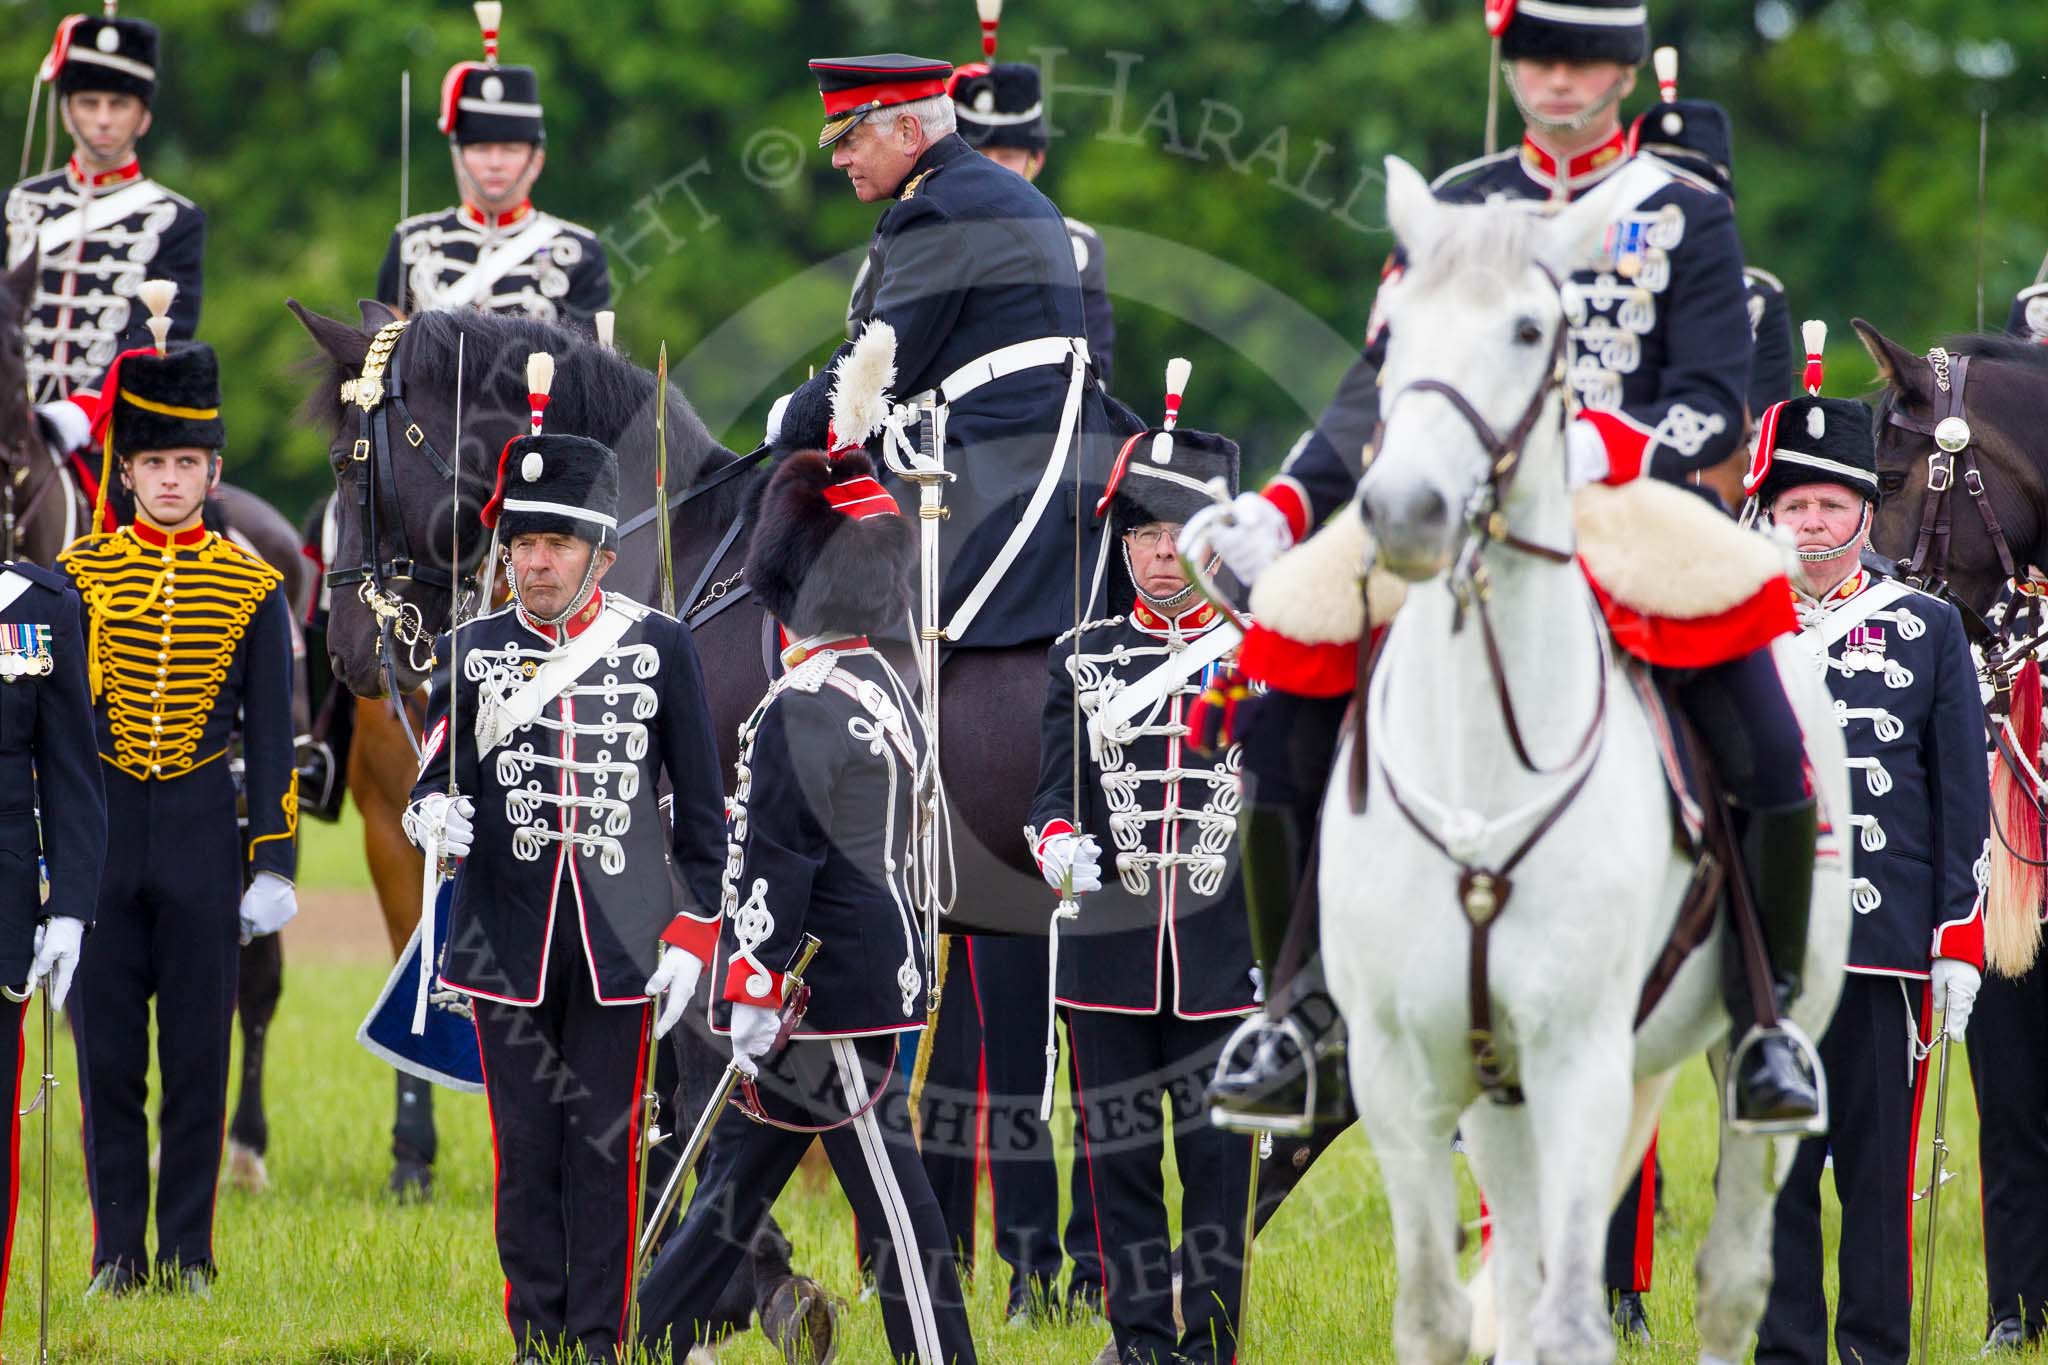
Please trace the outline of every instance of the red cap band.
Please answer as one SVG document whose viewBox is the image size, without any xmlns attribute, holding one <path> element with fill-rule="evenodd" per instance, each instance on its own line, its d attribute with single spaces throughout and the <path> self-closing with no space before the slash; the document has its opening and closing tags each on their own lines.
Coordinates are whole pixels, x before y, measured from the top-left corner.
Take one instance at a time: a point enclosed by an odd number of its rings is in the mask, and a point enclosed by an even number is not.
<svg viewBox="0 0 2048 1365">
<path fill-rule="evenodd" d="M 876 101 L 885 106 L 906 103 L 948 93 L 947 78 L 937 77 L 911 81 L 886 81 L 844 89 L 821 92 L 826 117 L 833 117 Z"/>
</svg>

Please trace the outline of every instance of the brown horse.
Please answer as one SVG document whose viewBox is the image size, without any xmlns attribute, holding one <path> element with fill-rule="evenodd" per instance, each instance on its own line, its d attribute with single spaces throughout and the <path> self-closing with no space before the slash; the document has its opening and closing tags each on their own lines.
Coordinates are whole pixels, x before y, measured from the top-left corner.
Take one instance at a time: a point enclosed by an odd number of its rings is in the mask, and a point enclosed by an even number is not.
<svg viewBox="0 0 2048 1365">
<path fill-rule="evenodd" d="M 1885 384 L 1876 407 L 1876 453 L 1881 498 L 1871 542 L 1917 584 L 1950 599 L 1963 611 L 1994 684 L 1989 720 L 2001 760 L 1993 766 L 1994 841 L 1986 915 L 1987 958 L 2002 975 L 2019 976 L 2031 965 L 2039 948 L 2048 856 L 2036 785 L 2020 766 L 2040 767 L 2038 670 L 2027 660 L 2043 637 L 2039 567 L 2048 559 L 2048 455 L 2035 432 L 2048 395 L 2048 348 L 2003 336 L 1963 336 L 1921 354 L 1913 354 L 1858 318 L 1852 323 Z"/>
<path fill-rule="evenodd" d="M 85 486 L 67 460 L 49 450 L 27 397 L 25 320 L 34 285 L 36 262 L 31 255 L 0 280 L 0 560 L 19 559 L 48 566 L 72 539 L 90 529 L 92 508 Z M 247 1188 L 262 1190 L 269 1184 L 264 1161 L 268 1135 L 262 1090 L 267 1034 L 281 994 L 282 962 L 278 936 L 258 937 L 242 949 L 238 977 L 238 1008 L 243 1040 L 242 1082 L 230 1128 L 226 1159 L 230 1178 Z M 303 642 L 296 632 L 314 586 L 295 528 L 268 503 L 234 484 L 221 483 L 209 503 L 208 523 L 262 558 L 284 576 L 286 597 L 293 609 L 295 656 L 303 658 Z M 294 732 L 306 732 L 304 668 L 295 669 Z"/>
</svg>

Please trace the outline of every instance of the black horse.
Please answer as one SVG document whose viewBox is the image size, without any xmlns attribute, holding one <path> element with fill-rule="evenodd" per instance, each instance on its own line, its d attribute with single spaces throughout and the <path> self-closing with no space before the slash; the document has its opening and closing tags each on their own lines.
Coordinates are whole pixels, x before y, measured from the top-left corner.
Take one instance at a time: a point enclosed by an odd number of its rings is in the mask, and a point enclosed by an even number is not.
<svg viewBox="0 0 2048 1365">
<path fill-rule="evenodd" d="M 49 449 L 27 396 L 25 324 L 39 263 L 31 254 L 0 280 L 0 560 L 15 559 L 50 566 L 68 542 L 91 529 L 92 499 L 69 461 Z M 228 1177 L 247 1189 L 267 1188 L 268 1123 L 263 1094 L 267 1032 L 277 1010 L 282 984 L 281 943 L 273 934 L 251 941 L 240 953 L 237 1009 L 243 1040 L 241 1082 L 228 1136 Z M 271 504 L 242 488 L 223 481 L 208 501 L 208 524 L 237 541 L 282 573 L 296 632 L 315 586 L 294 528 Z M 303 668 L 295 670 L 294 733 L 307 732 L 305 676 Z"/>
<path fill-rule="evenodd" d="M 359 409 L 340 398 L 340 385 L 360 374 L 373 333 L 395 316 L 381 305 L 365 303 L 362 328 L 291 305 L 336 368 L 312 403 L 336 433 L 331 451 L 343 512 L 333 568 L 372 568 L 409 558 L 433 572 L 385 584 L 396 598 L 417 611 L 422 644 L 399 638 L 385 651 L 376 615 L 354 589 L 335 590 L 329 639 L 336 675 L 361 696 L 382 695 L 387 664 L 401 691 L 424 683 L 426 646 L 450 619 L 450 579 L 472 574 L 487 545 L 474 515 L 491 493 L 500 451 L 530 421 L 524 366 L 529 352 L 547 351 L 557 364 L 547 429 L 594 437 L 618 452 L 621 474 L 621 551 L 606 584 L 642 602 L 656 603 L 654 376 L 577 332 L 530 320 L 475 313 L 426 313 L 410 322 L 392 359 L 421 442 L 390 432 L 396 486 L 380 499 L 378 544 L 366 545 L 363 492 L 370 462 L 353 459 L 362 424 Z M 942 672 L 941 766 L 951 800 L 959 888 L 950 929 L 1044 934 L 1050 906 L 1021 834 L 1036 779 L 1047 661 L 1041 648 L 955 652 Z M 673 384 L 665 402 L 676 602 L 703 660 L 722 757 L 730 774 L 738 727 L 761 697 L 775 653 L 771 625 L 741 579 L 750 530 L 740 520 L 755 460 L 721 447 Z M 451 487 L 436 458 L 459 473 L 462 527 L 459 564 L 450 562 Z M 457 336 L 462 335 L 464 412 L 459 450 L 454 434 Z"/>
</svg>

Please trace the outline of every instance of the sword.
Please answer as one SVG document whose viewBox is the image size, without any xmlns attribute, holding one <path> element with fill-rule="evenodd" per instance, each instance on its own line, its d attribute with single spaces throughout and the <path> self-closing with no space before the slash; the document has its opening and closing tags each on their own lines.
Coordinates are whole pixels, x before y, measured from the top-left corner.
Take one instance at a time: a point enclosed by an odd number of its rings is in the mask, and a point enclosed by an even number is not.
<svg viewBox="0 0 2048 1365">
<path fill-rule="evenodd" d="M 1949 993 L 1945 990 L 1943 1000 L 1933 1135 L 1931 1141 L 1931 1167 L 1928 1187 L 1914 1196 L 1915 1200 L 1925 1197 L 1928 1207 L 1925 1262 L 1922 1281 L 1918 1359 L 1924 1365 L 1929 1359 L 1928 1348 L 1938 1226 L 1939 1191 L 1948 1177 L 1944 1174 L 1946 1162 L 1945 1117 L 1951 1038 L 1947 1028 Z"/>
<path fill-rule="evenodd" d="M 399 218 L 402 223 L 409 215 L 409 185 L 410 73 L 409 68 L 401 71 L 401 111 L 400 128 L 401 162 L 400 209 Z"/>
<path fill-rule="evenodd" d="M 657 572 L 660 610 L 673 617 L 676 610 L 673 552 L 671 540 L 669 503 L 666 494 L 667 443 L 666 400 L 668 389 L 668 359 L 665 339 L 660 346 L 657 363 L 656 416 L 657 456 L 655 472 L 657 537 Z"/>
<path fill-rule="evenodd" d="M 466 334 L 458 330 L 458 355 L 454 401 L 454 439 L 455 465 L 451 498 L 450 553 L 451 600 L 448 705 L 444 743 L 448 745 L 448 770 L 445 798 L 450 806 L 459 798 L 456 756 L 460 744 L 458 723 L 460 672 L 459 630 L 462 614 L 459 531 L 463 411 L 463 371 L 466 354 Z M 433 982 L 440 966 L 434 953 L 436 904 L 440 886 L 456 874 L 456 861 L 447 851 L 444 839 L 437 839 L 434 858 L 423 876 L 420 927 L 421 964 L 410 1031 L 416 1036 L 424 1035 Z"/>
<path fill-rule="evenodd" d="M 698 1118 L 665 1186 L 655 1210 L 641 1229 L 635 1245 L 633 1276 L 635 1313 L 641 1284 L 658 1245 L 659 1230 L 679 1201 L 682 1188 L 734 1088 L 746 1074 L 736 1057 L 724 1070 L 710 1100 Z M 807 1004 L 807 988 L 802 977 L 821 946 L 818 937 L 805 933 L 784 972 L 785 993 L 780 1012 L 782 1022 L 770 1058 L 779 1051 L 802 1020 Z"/>
<path fill-rule="evenodd" d="M 1980 131 L 1977 170 L 1977 196 L 1976 207 L 1977 221 L 1975 302 L 1976 331 L 1982 333 L 1984 328 L 1985 235 L 1986 231 L 1986 186 L 1988 143 L 1988 109 L 1980 110 Z"/>
<path fill-rule="evenodd" d="M 41 1160 L 40 1265 L 38 1336 L 38 1365 L 48 1365 L 50 1257 L 52 1229 L 52 1175 L 51 1099 L 57 1082 L 54 1072 L 54 1042 L 55 1016 L 49 981 L 45 979 L 42 994 L 43 1065 L 39 1089 L 26 1107 L 16 1116 L 22 1118 L 41 1110 Z M 25 1003 L 36 987 L 32 979 L 19 993 L 11 987 L 0 987 L 0 993 L 14 1003 Z"/>
</svg>

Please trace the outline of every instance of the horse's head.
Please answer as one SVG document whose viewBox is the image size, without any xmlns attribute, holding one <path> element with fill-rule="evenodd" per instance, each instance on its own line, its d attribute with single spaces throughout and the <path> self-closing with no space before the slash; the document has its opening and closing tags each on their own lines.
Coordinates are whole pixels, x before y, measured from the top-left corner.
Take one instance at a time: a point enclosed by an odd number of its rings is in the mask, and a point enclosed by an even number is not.
<svg viewBox="0 0 2048 1365">
<path fill-rule="evenodd" d="M 399 316 L 381 303 L 363 302 L 360 328 L 288 303 L 333 366 L 307 407 L 333 431 L 329 459 L 336 478 L 337 514 L 328 647 L 336 675 L 358 696 L 381 696 L 393 682 L 401 691 L 418 688 L 429 674 L 432 639 L 449 622 L 455 585 L 474 572 L 487 546 L 477 515 L 488 496 L 499 450 L 528 420 L 521 352 L 519 379 L 492 372 L 505 361 L 481 345 L 463 345 L 463 407 L 458 448 L 455 400 L 457 314 L 427 314 L 409 324 L 386 364 L 383 400 L 368 409 L 342 394 L 342 385 L 360 377 L 376 333 Z M 461 472 L 459 516 L 452 500 L 451 470 Z M 391 396 L 395 370 L 402 388 L 403 413 Z M 521 394 L 515 412 L 507 395 L 515 385 Z"/>
<path fill-rule="evenodd" d="M 1360 490 L 1361 508 L 1378 544 L 1381 565 L 1412 581 L 1427 579 L 1448 569 L 1471 522 L 1486 516 L 1496 495 L 1504 512 L 1544 491 L 1563 498 L 1561 421 L 1566 313 L 1559 283 L 1599 245 L 1611 212 L 1604 195 L 1592 195 L 1549 217 L 1521 205 L 1456 206 L 1439 203 L 1420 174 L 1399 158 L 1387 159 L 1389 221 L 1405 256 L 1405 267 L 1381 285 L 1377 323 L 1391 330 L 1379 378 L 1381 429 Z"/>
<path fill-rule="evenodd" d="M 2048 348 L 2003 337 L 1967 336 L 1951 340 L 1939 355 L 1910 353 L 1859 317 L 1851 323 L 1878 367 L 1884 387 L 1875 414 L 1876 454 L 1881 500 L 1872 529 L 1872 546 L 1919 577 L 1941 577 L 1958 600 L 1981 612 L 1996 601 L 2007 575 L 1985 519 L 1976 508 L 1969 472 L 1972 460 L 1982 483 L 1984 500 L 1994 513 L 2020 574 L 2041 558 L 2041 540 L 2048 527 L 2048 477 L 2030 451 L 2032 424 L 2048 395 Z M 1932 432 L 1959 396 L 1967 435 L 1967 449 L 1955 452 L 1946 512 L 1950 533 L 1944 557 L 1931 523 L 1927 561 L 1917 562 L 1930 496 L 1930 463 L 1938 448 Z M 1955 360 L 1967 356 L 1966 377 L 1958 379 Z"/>
</svg>

